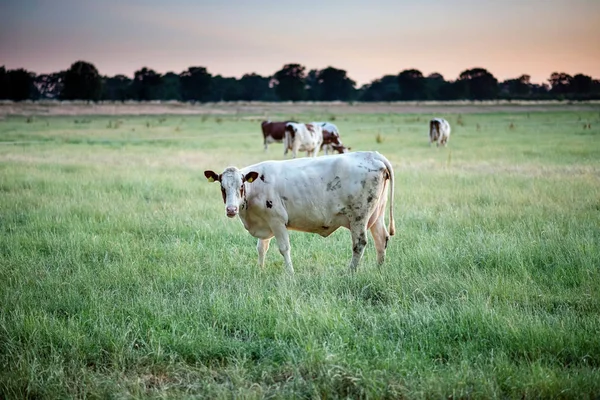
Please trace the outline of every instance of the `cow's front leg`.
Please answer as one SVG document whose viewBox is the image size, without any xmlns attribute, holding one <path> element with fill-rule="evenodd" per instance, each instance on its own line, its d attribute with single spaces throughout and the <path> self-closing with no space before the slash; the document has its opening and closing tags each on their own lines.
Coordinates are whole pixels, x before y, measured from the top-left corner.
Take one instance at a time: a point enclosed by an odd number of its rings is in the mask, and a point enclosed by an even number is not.
<svg viewBox="0 0 600 400">
<path fill-rule="evenodd" d="M 359 220 L 351 221 L 350 226 L 353 248 L 352 247 L 353 253 L 352 258 L 350 262 L 349 269 L 351 272 L 355 272 L 362 257 L 364 253 L 365 247 L 367 243 L 366 224 L 365 219 Z"/>
<path fill-rule="evenodd" d="M 280 252 L 284 259 L 286 269 L 288 273 L 293 274 L 294 272 L 290 252 L 291 248 L 289 240 L 289 233 L 285 225 L 286 224 L 273 224 L 271 228 L 276 239 Z"/>
<path fill-rule="evenodd" d="M 268 250 L 270 242 L 271 239 L 258 239 L 257 245 L 258 259 L 258 263 L 261 268 L 263 268 L 264 267 L 265 255 Z"/>
</svg>

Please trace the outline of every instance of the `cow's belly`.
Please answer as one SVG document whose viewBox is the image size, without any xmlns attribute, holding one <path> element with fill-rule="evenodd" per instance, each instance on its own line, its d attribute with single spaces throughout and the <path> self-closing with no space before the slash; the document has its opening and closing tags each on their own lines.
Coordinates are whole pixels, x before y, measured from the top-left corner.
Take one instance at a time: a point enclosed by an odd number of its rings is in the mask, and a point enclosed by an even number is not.
<svg viewBox="0 0 600 400">
<path fill-rule="evenodd" d="M 266 139 L 266 141 L 267 143 L 282 142 L 282 139 L 276 139 L 271 136 L 267 136 Z"/>
<path fill-rule="evenodd" d="M 338 214 L 330 218 L 324 218 L 305 216 L 302 218 L 291 218 L 287 226 L 289 230 L 293 230 L 311 233 L 316 233 L 324 237 L 328 236 L 341 227 L 349 228 L 349 220 L 347 216 L 340 214 Z"/>
</svg>

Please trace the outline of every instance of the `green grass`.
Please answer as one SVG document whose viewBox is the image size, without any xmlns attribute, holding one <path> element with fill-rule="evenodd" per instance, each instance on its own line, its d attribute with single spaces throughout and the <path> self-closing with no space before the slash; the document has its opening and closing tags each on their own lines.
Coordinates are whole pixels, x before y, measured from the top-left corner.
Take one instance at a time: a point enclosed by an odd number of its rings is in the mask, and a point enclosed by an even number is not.
<svg viewBox="0 0 600 400">
<path fill-rule="evenodd" d="M 236 115 L 206 116 L 65 117 L 8 117 L 0 122 L 0 398 L 132 397 L 269 398 L 428 398 L 457 397 L 488 398 L 599 398 L 600 390 L 600 113 L 564 110 L 558 112 L 446 114 L 453 128 L 447 149 L 427 146 L 427 114 L 347 114 L 335 116 L 345 144 L 356 150 L 378 150 L 394 163 L 396 180 L 395 208 L 397 235 L 390 241 L 386 263 L 378 269 L 372 240 L 356 275 L 346 273 L 351 254 L 350 233 L 341 229 L 329 237 L 291 232 L 292 257 L 297 273 L 291 278 L 283 271 L 283 261 L 273 241 L 264 270 L 256 266 L 256 243 L 239 221 L 226 218 L 218 187 L 205 181 L 202 170 L 247 165 L 269 158 L 282 159 L 282 144 L 272 144 L 264 154 L 259 124 Z M 281 119 L 293 117 L 303 121 L 330 119 L 331 114 L 296 115 L 291 111 Z"/>
</svg>

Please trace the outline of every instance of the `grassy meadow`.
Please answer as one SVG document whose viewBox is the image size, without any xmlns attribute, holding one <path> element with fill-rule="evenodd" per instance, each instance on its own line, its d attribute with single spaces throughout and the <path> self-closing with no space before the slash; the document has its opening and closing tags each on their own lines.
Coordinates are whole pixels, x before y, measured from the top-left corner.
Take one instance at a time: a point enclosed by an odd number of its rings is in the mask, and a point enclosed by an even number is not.
<svg viewBox="0 0 600 400">
<path fill-rule="evenodd" d="M 342 228 L 329 237 L 291 232 L 292 259 L 297 273 L 288 277 L 274 240 L 262 270 L 257 266 L 256 242 L 238 220 L 227 219 L 218 185 L 207 183 L 202 171 L 283 158 L 282 144 L 271 144 L 264 153 L 259 116 L 235 113 L 219 115 L 87 116 L 8 116 L 0 120 L 0 398 L 411 398 L 600 398 L 600 109 L 473 113 L 452 109 L 446 114 L 330 113 L 313 110 L 298 115 L 290 104 L 289 113 L 269 115 L 270 119 L 327 120 L 338 124 L 345 144 L 355 150 L 378 150 L 394 164 L 396 181 L 395 210 L 397 234 L 390 239 L 386 263 L 378 269 L 371 237 L 356 275 L 346 272 L 351 255 L 350 232 Z M 447 117 L 453 129 L 447 148 L 428 147 L 428 119 L 435 116 Z"/>
</svg>

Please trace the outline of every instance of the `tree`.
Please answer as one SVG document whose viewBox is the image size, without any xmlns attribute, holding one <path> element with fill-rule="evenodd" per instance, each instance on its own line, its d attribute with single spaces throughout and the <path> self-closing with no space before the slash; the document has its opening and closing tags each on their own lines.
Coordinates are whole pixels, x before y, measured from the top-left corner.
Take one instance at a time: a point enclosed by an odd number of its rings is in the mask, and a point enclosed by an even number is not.
<svg viewBox="0 0 600 400">
<path fill-rule="evenodd" d="M 400 99 L 400 95 L 398 83 L 398 77 L 395 75 L 387 75 L 379 79 L 373 81 L 369 84 L 365 85 L 361 88 L 359 99 L 363 101 L 395 101 Z"/>
<path fill-rule="evenodd" d="M 570 75 L 563 72 L 559 73 L 555 72 L 551 74 L 549 81 L 551 88 L 551 92 L 554 94 L 563 95 L 569 93 L 571 83 L 573 78 Z"/>
<path fill-rule="evenodd" d="M 161 87 L 159 91 L 159 96 L 161 100 L 182 100 L 181 80 L 179 75 L 173 72 L 167 72 L 162 78 L 162 82 Z"/>
<path fill-rule="evenodd" d="M 8 87 L 8 75 L 6 70 L 4 66 L 0 66 L 0 100 L 8 99 L 9 92 Z"/>
<path fill-rule="evenodd" d="M 441 97 L 440 90 L 443 85 L 447 83 L 444 78 L 440 73 L 435 72 L 425 77 L 425 88 L 427 99 L 440 99 Z"/>
<path fill-rule="evenodd" d="M 126 76 L 122 75 L 117 75 L 113 77 L 103 77 L 103 83 L 102 88 L 103 88 L 101 97 L 103 100 L 116 101 L 120 101 L 122 102 L 132 97 L 132 80 Z"/>
<path fill-rule="evenodd" d="M 162 76 L 153 70 L 146 67 L 143 67 L 142 69 L 135 72 L 133 81 L 131 86 L 132 90 L 132 96 L 137 100 L 145 101 L 150 100 L 155 100 L 159 99 L 160 89 L 162 82 Z"/>
<path fill-rule="evenodd" d="M 209 100 L 211 93 L 211 84 L 212 76 L 205 67 L 190 67 L 179 75 L 180 76 L 182 99 L 186 101 L 199 101 L 204 102 Z"/>
<path fill-rule="evenodd" d="M 31 73 L 24 69 L 18 69 L 14 70 L 9 70 L 4 73 L 4 80 L 3 87 L 5 88 L 0 91 L 4 92 L 4 98 L 15 101 L 23 101 L 35 97 L 36 88 L 33 84 L 35 76 L 35 74 Z"/>
<path fill-rule="evenodd" d="M 315 101 L 320 100 L 321 96 L 320 86 L 318 80 L 319 71 L 316 69 L 311 69 L 308 73 L 305 79 L 306 96 L 306 100 Z"/>
<path fill-rule="evenodd" d="M 498 90 L 498 81 L 494 76 L 485 69 L 481 68 L 473 68 L 475 69 L 466 70 L 461 73 L 458 80 L 459 92 L 463 91 L 467 98 L 474 100 L 494 99 L 497 98 Z"/>
<path fill-rule="evenodd" d="M 575 94 L 584 95 L 592 93 L 594 84 L 593 79 L 589 76 L 581 74 L 576 74 L 572 79 L 570 83 L 570 91 Z"/>
<path fill-rule="evenodd" d="M 428 98 L 426 90 L 427 88 L 426 81 L 421 72 L 415 69 L 409 69 L 401 72 L 398 76 L 398 83 L 401 100 L 424 100 Z"/>
<path fill-rule="evenodd" d="M 517 78 L 513 79 L 508 79 L 501 83 L 501 92 L 504 97 L 513 98 L 527 98 L 531 95 L 532 89 L 529 75 L 525 74 Z"/>
<path fill-rule="evenodd" d="M 286 64 L 283 68 L 274 74 L 273 79 L 275 87 L 275 91 L 279 99 L 285 101 L 297 101 L 304 100 L 306 97 L 305 78 L 306 80 L 305 67 L 299 64 Z"/>
<path fill-rule="evenodd" d="M 240 100 L 249 101 L 270 101 L 277 100 L 273 89 L 269 85 L 270 77 L 264 77 L 254 73 L 243 75 L 239 82 L 240 88 Z"/>
<path fill-rule="evenodd" d="M 211 83 L 209 101 L 236 101 L 240 99 L 241 95 L 241 87 L 237 79 L 233 77 L 223 77 L 220 75 L 216 75 L 218 76 L 213 77 Z"/>
<path fill-rule="evenodd" d="M 77 61 L 67 70 L 64 76 L 64 86 L 61 95 L 62 98 L 68 100 L 89 100 L 96 101 L 100 99 L 102 87 L 102 81 L 97 69 L 93 64 L 83 61 Z"/>
<path fill-rule="evenodd" d="M 61 98 L 62 93 L 64 86 L 64 80 L 66 71 L 63 71 L 50 74 L 44 74 L 40 75 L 35 78 L 33 83 L 37 90 L 38 98 L 47 99 L 57 99 Z"/>
<path fill-rule="evenodd" d="M 316 81 L 318 88 L 318 96 L 317 100 L 329 101 L 338 100 L 350 100 L 353 96 L 356 83 L 347 76 L 347 71 L 339 69 L 328 67 L 323 70 L 319 71 L 316 76 Z"/>
</svg>

